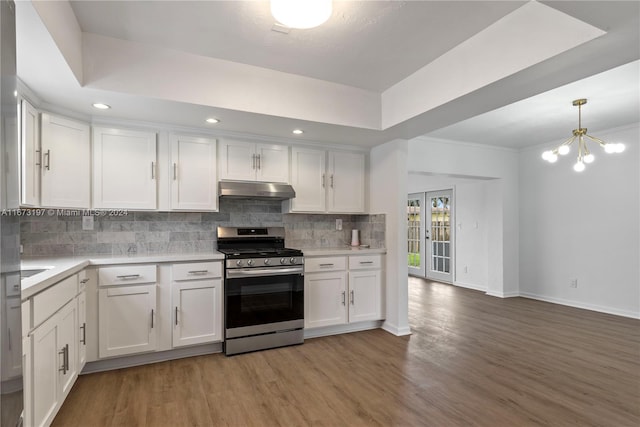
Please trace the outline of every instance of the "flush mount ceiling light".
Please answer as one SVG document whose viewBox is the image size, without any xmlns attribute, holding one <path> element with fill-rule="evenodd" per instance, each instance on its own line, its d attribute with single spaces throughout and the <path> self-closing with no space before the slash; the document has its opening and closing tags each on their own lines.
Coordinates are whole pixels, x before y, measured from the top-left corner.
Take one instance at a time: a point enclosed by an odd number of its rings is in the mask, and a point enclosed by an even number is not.
<svg viewBox="0 0 640 427">
<path fill-rule="evenodd" d="M 319 26 L 328 20 L 332 12 L 332 0 L 271 0 L 270 4 L 272 16 L 280 23 L 288 27 L 300 29 L 307 29 Z"/>
<path fill-rule="evenodd" d="M 206 122 L 212 124 L 216 124 L 220 122 L 220 120 L 215 118 L 208 118 L 207 117 Z"/>
<path fill-rule="evenodd" d="M 625 147 L 623 143 L 608 143 L 600 139 L 587 134 L 587 128 L 583 128 L 581 122 L 581 106 L 587 103 L 587 99 L 578 99 L 573 101 L 573 105 L 578 107 L 578 128 L 572 131 L 573 135 L 554 149 L 543 152 L 542 158 L 550 163 L 554 163 L 558 160 L 558 155 L 565 155 L 569 153 L 571 145 L 574 141 L 578 140 L 578 152 L 577 161 L 573 168 L 577 172 L 582 172 L 585 168 L 585 164 L 591 164 L 595 159 L 594 155 L 590 153 L 584 136 L 588 138 L 602 147 L 606 153 L 620 153 L 624 151 Z"/>
<path fill-rule="evenodd" d="M 108 105 L 103 103 L 95 103 L 91 105 L 94 107 L 94 108 L 104 110 L 109 109 L 112 107 Z"/>
<path fill-rule="evenodd" d="M 294 129 L 292 132 L 293 134 L 300 135 L 304 133 L 304 131 L 300 129 Z"/>
</svg>

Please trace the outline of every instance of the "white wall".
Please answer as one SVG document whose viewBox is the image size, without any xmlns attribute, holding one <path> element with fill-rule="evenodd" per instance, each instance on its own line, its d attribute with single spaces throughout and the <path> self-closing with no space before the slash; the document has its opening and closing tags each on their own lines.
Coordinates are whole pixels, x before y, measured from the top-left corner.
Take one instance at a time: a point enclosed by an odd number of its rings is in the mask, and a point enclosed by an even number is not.
<svg viewBox="0 0 640 427">
<path fill-rule="evenodd" d="M 407 160 L 408 144 L 406 140 L 396 140 L 377 146 L 371 150 L 370 155 L 371 172 L 370 177 L 370 212 L 386 214 L 386 274 L 385 278 L 386 294 L 386 319 L 383 325 L 384 329 L 396 335 L 405 335 L 410 333 L 408 321 L 408 273 L 406 243 L 407 231 L 406 211 L 407 195 Z"/>
<path fill-rule="evenodd" d="M 484 210 L 486 241 L 486 261 L 480 260 L 486 267 L 486 272 L 481 273 L 486 279 L 486 289 L 488 294 L 501 297 L 518 295 L 519 287 L 519 276 L 518 265 L 519 261 L 518 222 L 518 152 L 513 150 L 421 137 L 409 141 L 408 158 L 408 172 L 472 178 L 496 178 L 483 183 Z"/>
<path fill-rule="evenodd" d="M 408 193 L 417 193 L 446 189 L 454 189 L 454 219 L 455 223 L 454 238 L 455 263 L 454 278 L 455 285 L 486 291 L 488 282 L 488 273 L 487 210 L 486 195 L 489 184 L 487 180 L 482 180 L 438 175 L 409 173 Z"/>
<path fill-rule="evenodd" d="M 595 132 L 595 136 L 611 142 L 625 142 L 625 153 L 606 155 L 598 146 L 588 146 L 597 159 L 581 173 L 574 172 L 572 167 L 575 162 L 575 146 L 567 157 L 560 158 L 556 164 L 549 164 L 540 158 L 541 151 L 555 145 L 522 151 L 519 156 L 520 174 L 520 286 L 522 295 L 568 305 L 633 317 L 640 317 L 640 243 L 640 202 L 640 124 L 629 127 Z M 578 279 L 578 288 L 569 287 L 571 279 Z"/>
</svg>

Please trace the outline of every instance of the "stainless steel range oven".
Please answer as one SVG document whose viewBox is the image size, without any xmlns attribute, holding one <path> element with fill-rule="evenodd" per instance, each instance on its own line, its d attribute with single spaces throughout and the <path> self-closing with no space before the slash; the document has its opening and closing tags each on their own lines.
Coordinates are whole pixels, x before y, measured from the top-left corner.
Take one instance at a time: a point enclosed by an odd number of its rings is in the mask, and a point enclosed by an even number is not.
<svg viewBox="0 0 640 427">
<path fill-rule="evenodd" d="M 225 276 L 224 287 L 225 309 L 225 354 L 230 355 L 271 348 L 303 343 L 304 309 L 304 259 L 301 251 L 284 247 L 284 227 L 266 228 L 218 227 L 218 250 L 225 254 Z"/>
</svg>

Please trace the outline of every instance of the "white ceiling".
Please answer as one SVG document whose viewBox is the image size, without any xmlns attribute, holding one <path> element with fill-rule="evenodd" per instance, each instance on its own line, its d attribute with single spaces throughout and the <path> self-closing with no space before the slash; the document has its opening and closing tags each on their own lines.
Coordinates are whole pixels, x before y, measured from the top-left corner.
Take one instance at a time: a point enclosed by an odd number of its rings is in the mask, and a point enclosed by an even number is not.
<svg viewBox="0 0 640 427">
<path fill-rule="evenodd" d="M 395 138 L 411 138 L 425 134 L 441 138 L 518 148 L 564 138 L 575 125 L 577 114 L 570 100 L 586 96 L 590 102 L 583 108 L 585 125 L 597 135 L 597 129 L 615 127 L 639 121 L 640 2 L 580 1 L 543 2 L 543 4 L 607 32 L 604 36 L 581 44 L 408 119 L 389 128 L 370 126 L 339 125 L 309 114 L 302 118 L 272 113 L 263 99 L 261 108 L 233 108 L 214 102 L 183 102 L 150 92 L 142 94 L 123 89 L 100 89 L 100 78 L 88 83 L 77 81 L 60 49 L 60 39 L 24 1 L 17 4 L 18 75 L 40 101 L 41 107 L 86 116 L 94 120 L 127 119 L 206 129 L 202 118 L 214 115 L 223 120 L 216 128 L 221 132 L 238 132 L 290 139 L 293 126 L 305 128 L 302 140 L 330 143 L 347 143 L 370 147 Z M 283 78 L 312 78 L 315 85 L 332 84 L 356 89 L 367 96 L 381 94 L 522 6 L 526 2 L 504 1 L 334 1 L 334 14 L 324 26 L 309 30 L 291 30 L 288 35 L 270 30 L 274 24 L 266 1 L 71 1 L 71 9 L 85 39 L 91 34 L 131 42 L 142 48 L 179 52 L 286 73 Z M 99 99 L 118 107 L 104 113 L 92 111 L 89 105 Z M 167 77 L 168 67 L 158 66 L 148 78 Z M 181 81 L 181 87 L 197 93 L 207 88 L 189 87 L 189 81 Z M 521 46 L 524 53 L 536 46 Z M 85 74 L 91 64 L 83 63 Z M 124 63 L 120 67 L 132 67 L 137 65 Z M 475 64 L 465 64 L 472 71 Z"/>
</svg>

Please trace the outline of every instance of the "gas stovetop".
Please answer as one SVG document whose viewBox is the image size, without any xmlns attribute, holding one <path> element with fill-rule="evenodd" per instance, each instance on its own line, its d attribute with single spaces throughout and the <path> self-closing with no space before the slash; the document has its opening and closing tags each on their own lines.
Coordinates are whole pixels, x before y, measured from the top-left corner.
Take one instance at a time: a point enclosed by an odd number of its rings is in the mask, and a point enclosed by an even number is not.
<svg viewBox="0 0 640 427">
<path fill-rule="evenodd" d="M 218 251 L 225 254 L 227 268 L 275 267 L 280 266 L 302 265 L 304 261 L 302 251 L 284 247 L 284 227 L 278 227 L 261 228 L 257 227 L 246 228 L 230 227 L 218 227 L 217 231 L 218 241 Z"/>
</svg>

